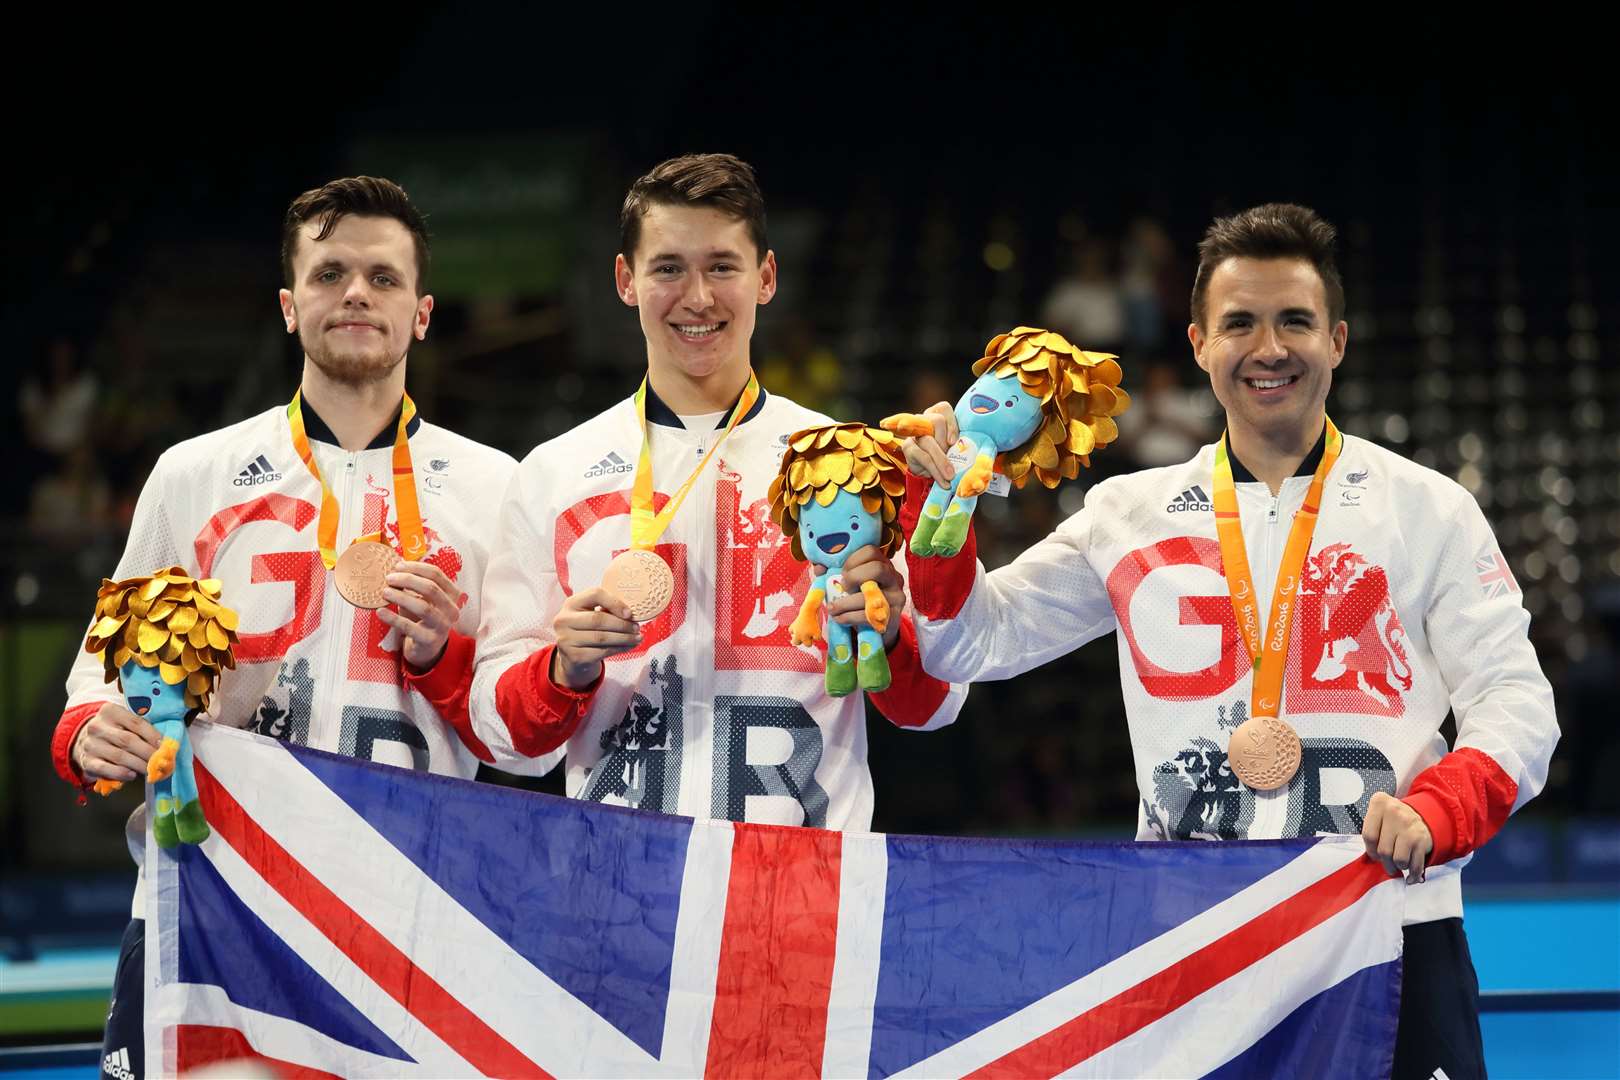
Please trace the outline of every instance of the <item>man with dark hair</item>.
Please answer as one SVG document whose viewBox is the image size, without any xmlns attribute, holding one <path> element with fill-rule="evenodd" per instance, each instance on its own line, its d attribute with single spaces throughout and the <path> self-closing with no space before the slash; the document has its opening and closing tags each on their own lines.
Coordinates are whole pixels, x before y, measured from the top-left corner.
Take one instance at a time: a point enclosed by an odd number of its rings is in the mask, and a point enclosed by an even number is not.
<svg viewBox="0 0 1620 1080">
<path fill-rule="evenodd" d="M 1557 732 L 1551 692 L 1528 638 L 1528 614 L 1480 508 L 1458 483 L 1337 428 L 1325 414 L 1326 396 L 1349 339 L 1330 226 L 1304 207 L 1268 204 L 1214 222 L 1202 244 L 1188 340 L 1226 414 L 1226 434 L 1187 463 L 1108 479 L 1090 491 L 1084 508 L 1008 566 L 987 574 L 968 544 L 956 558 L 914 560 L 910 580 L 925 668 L 938 677 L 964 681 L 1008 678 L 1116 629 L 1122 682 L 1139 786 L 1139 840 L 1273 838 L 1360 832 L 1368 855 L 1408 881 L 1401 1016 L 1393 1050 L 1396 1077 L 1483 1076 L 1476 981 L 1461 924 L 1460 866 L 1544 783 Z M 933 406 L 936 434 L 907 444 L 914 472 L 935 478 L 950 474 L 941 448 L 955 439 L 949 405 Z M 1457 742 L 1449 751 L 1439 732 L 1449 708 L 1456 717 Z"/>
<path fill-rule="evenodd" d="M 289 741 L 379 762 L 469 778 L 492 755 L 472 734 L 466 707 L 481 584 L 497 499 L 515 464 L 509 456 L 422 421 L 404 388 L 409 344 L 426 336 L 434 302 L 423 285 L 429 259 L 425 225 L 403 190 L 388 180 L 359 177 L 334 181 L 295 199 L 286 218 L 280 303 L 287 332 L 297 334 L 304 354 L 303 379 L 292 400 L 225 428 L 181 442 L 162 455 L 142 491 L 115 578 L 125 579 L 178 564 L 191 576 L 222 581 L 222 600 L 241 618 L 235 668 L 223 678 L 209 718 Z M 57 770 L 68 782 L 85 789 L 98 780 L 139 783 L 160 740 L 153 726 L 127 709 L 96 657 L 81 652 L 67 680 L 68 700 L 51 747 Z M 142 1004 L 144 923 L 140 886 L 121 952 L 104 1046 L 105 1075 L 143 1074 Z M 331 572 L 340 554 L 355 540 L 378 539 L 406 559 L 386 577 L 385 606 L 374 612 L 343 601 Z M 137 808 L 128 835 L 138 862 L 144 850 L 144 814 Z"/>
<path fill-rule="evenodd" d="M 778 264 L 766 241 L 765 207 L 751 167 L 731 155 L 706 153 L 668 160 L 634 183 L 624 202 L 614 280 L 622 302 L 637 309 L 646 344 L 647 374 L 638 393 L 526 456 L 508 493 L 485 590 L 472 714 L 478 734 L 498 752 L 532 755 L 546 768 L 568 759 L 567 792 L 574 797 L 694 816 L 848 829 L 869 828 L 873 805 L 861 696 L 833 697 L 826 692 L 821 655 L 793 644 L 789 628 L 810 581 L 770 516 L 767 490 L 792 432 L 831 421 L 758 386 L 749 361 L 756 311 L 775 294 Z M 891 721 L 907 728 L 933 728 L 954 720 L 964 693 L 921 672 L 910 617 L 890 619 L 884 636 L 894 683 L 873 699 Z M 655 563 L 670 605 L 636 620 L 628 597 L 598 584 L 627 548 Z M 900 572 L 872 548 L 852 553 L 843 573 L 851 594 L 828 610 L 847 623 L 861 619 L 860 583 L 876 581 L 897 614 L 905 603 Z"/>
</svg>

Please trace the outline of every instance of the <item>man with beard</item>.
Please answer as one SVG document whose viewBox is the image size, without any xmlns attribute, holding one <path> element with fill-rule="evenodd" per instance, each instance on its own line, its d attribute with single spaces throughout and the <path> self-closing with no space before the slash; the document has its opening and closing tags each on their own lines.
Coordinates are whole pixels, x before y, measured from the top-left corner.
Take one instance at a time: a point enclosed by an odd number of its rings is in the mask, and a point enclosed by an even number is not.
<svg viewBox="0 0 1620 1080">
<path fill-rule="evenodd" d="M 405 390 L 407 348 L 426 336 L 434 303 L 426 290 L 429 250 L 424 220 L 401 187 L 383 178 L 355 177 L 333 181 L 294 200 L 284 222 L 280 306 L 288 333 L 297 334 L 305 355 L 301 383 L 291 400 L 231 426 L 179 443 L 161 456 L 141 493 L 116 579 L 144 575 L 176 564 L 194 577 L 220 580 L 223 602 L 241 617 L 236 670 L 225 674 L 209 712 L 212 719 L 331 752 L 467 778 L 493 756 L 471 733 L 466 706 L 481 585 L 496 506 L 515 463 L 509 456 L 422 421 Z M 69 676 L 67 706 L 53 738 L 53 759 L 62 778 L 85 789 L 99 780 L 139 783 L 160 740 L 152 725 L 126 708 L 115 686 L 104 684 L 100 658 L 81 652 Z M 142 1003 L 144 926 L 138 884 L 133 916 L 121 949 L 104 1046 L 105 1074 L 143 1073 Z M 374 611 L 352 606 L 339 595 L 332 570 L 341 552 L 360 539 L 379 540 L 404 556 L 380 594 L 390 606 Z M 138 862 L 144 847 L 144 814 L 137 808 L 127 833 Z"/>
</svg>

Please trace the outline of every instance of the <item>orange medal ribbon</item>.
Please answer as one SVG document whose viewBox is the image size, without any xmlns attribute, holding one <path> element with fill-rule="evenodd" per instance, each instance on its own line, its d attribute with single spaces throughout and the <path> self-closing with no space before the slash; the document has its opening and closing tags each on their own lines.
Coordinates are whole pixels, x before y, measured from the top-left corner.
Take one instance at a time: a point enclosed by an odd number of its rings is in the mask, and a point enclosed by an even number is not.
<svg viewBox="0 0 1620 1080">
<path fill-rule="evenodd" d="M 415 405 L 406 393 L 403 398 L 393 451 L 392 466 L 396 513 L 403 556 L 411 561 L 419 559 L 427 552 L 407 435 L 408 425 L 416 415 Z M 287 408 L 293 444 L 300 458 L 321 487 L 322 497 L 318 526 L 318 547 L 324 565 L 330 571 L 337 563 L 336 547 L 340 512 L 336 498 L 320 471 L 314 457 L 302 415 L 300 389 Z"/>
<path fill-rule="evenodd" d="M 1295 515 L 1273 590 L 1270 617 L 1264 629 L 1259 625 L 1257 600 L 1246 552 L 1225 433 L 1218 445 L 1214 470 L 1213 505 L 1224 570 L 1240 634 L 1249 652 L 1254 670 L 1251 717 L 1280 717 L 1283 677 L 1300 575 L 1316 526 L 1324 483 L 1342 448 L 1342 436 L 1330 419 L 1326 419 L 1325 449 L 1301 508 Z"/>
<path fill-rule="evenodd" d="M 653 510 L 654 486 L 649 434 L 645 401 L 648 383 L 645 376 L 635 396 L 638 418 L 642 428 L 643 438 L 631 495 L 631 523 L 632 547 L 643 550 L 651 550 L 668 526 L 698 477 L 741 419 L 746 416 L 759 397 L 760 389 L 757 377 L 750 371 L 748 382 L 732 411 L 730 419 L 721 437 L 705 455 L 688 478 L 656 514 Z"/>
</svg>

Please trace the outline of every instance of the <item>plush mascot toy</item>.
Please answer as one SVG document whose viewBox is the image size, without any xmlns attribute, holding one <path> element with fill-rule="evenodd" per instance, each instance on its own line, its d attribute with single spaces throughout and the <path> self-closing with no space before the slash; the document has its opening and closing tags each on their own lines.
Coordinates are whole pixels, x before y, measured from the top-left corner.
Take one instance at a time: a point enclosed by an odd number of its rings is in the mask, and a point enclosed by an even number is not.
<svg viewBox="0 0 1620 1080">
<path fill-rule="evenodd" d="M 198 844 L 211 834 L 200 805 L 186 729 L 187 722 L 206 708 L 222 668 L 234 668 L 237 614 L 219 603 L 220 583 L 212 579 L 197 581 L 176 566 L 152 575 L 119 581 L 104 580 L 98 594 L 96 621 L 85 643 L 86 652 L 103 655 L 107 682 L 117 681 L 130 711 L 152 723 L 162 737 L 160 748 L 148 762 L 147 779 L 154 783 L 153 829 L 158 845 L 169 849 L 180 842 Z M 99 780 L 94 789 L 103 796 L 121 787 L 121 781 Z"/>
<path fill-rule="evenodd" d="M 906 463 L 893 434 L 855 422 L 808 429 L 793 434 L 769 491 L 772 516 L 789 541 L 795 558 L 827 567 L 815 579 L 790 632 L 794 645 L 821 641 L 820 604 L 845 595 L 841 571 L 849 555 L 865 545 L 876 545 L 884 556 L 892 555 L 904 541 L 898 522 L 898 501 L 904 497 Z M 826 623 L 827 656 L 825 678 L 828 694 L 842 697 L 857 688 L 878 692 L 890 686 L 891 675 L 881 637 L 892 614 L 883 593 L 874 581 L 862 585 L 867 625 L 856 630 L 853 650 L 850 628 L 829 618 Z"/>
<path fill-rule="evenodd" d="M 1014 486 L 1022 488 L 1032 474 L 1048 489 L 1077 476 L 1080 465 L 1089 465 L 1088 455 L 1115 440 L 1119 432 L 1112 418 L 1127 409 L 1130 397 L 1120 388 L 1121 368 L 1112 354 L 1087 352 L 1074 347 L 1059 333 L 1023 327 L 993 338 L 972 369 L 977 378 L 954 408 L 960 437 L 949 453 L 956 470 L 949 486 L 936 484 L 926 501 L 909 545 L 913 554 L 952 556 L 961 551 L 978 497 L 988 488 L 994 471 L 1005 474 Z M 932 422 L 918 414 L 900 414 L 883 419 L 881 427 L 905 436 L 933 435 Z"/>
</svg>

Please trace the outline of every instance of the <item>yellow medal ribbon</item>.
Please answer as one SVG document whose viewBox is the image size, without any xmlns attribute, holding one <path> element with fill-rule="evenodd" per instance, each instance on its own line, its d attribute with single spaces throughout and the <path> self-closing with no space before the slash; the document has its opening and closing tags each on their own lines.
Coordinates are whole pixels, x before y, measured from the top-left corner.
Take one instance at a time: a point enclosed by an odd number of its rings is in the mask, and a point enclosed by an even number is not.
<svg viewBox="0 0 1620 1080">
<path fill-rule="evenodd" d="M 653 510 L 654 489 L 649 431 L 645 404 L 648 382 L 645 376 L 635 396 L 638 419 L 642 429 L 643 438 L 631 495 L 631 525 L 632 547 L 648 551 L 654 547 L 698 477 L 741 419 L 746 416 L 759 397 L 760 389 L 757 378 L 750 369 L 748 382 L 732 411 L 731 417 L 721 437 L 704 456 L 692 473 L 656 514 Z"/>
<path fill-rule="evenodd" d="M 1251 716 L 1280 717 L 1283 675 L 1300 575 L 1316 525 L 1325 480 L 1342 449 L 1342 436 L 1330 419 L 1326 419 L 1326 445 L 1303 504 L 1294 519 L 1279 568 L 1277 582 L 1273 590 L 1270 617 L 1264 630 L 1259 624 L 1257 602 L 1245 546 L 1225 433 L 1218 445 L 1214 470 L 1213 505 L 1224 570 L 1240 634 L 1249 652 L 1254 670 Z"/>
<path fill-rule="evenodd" d="M 408 425 L 416 415 L 415 405 L 406 393 L 403 399 L 393 450 L 392 466 L 396 513 L 403 556 L 415 561 L 427 553 L 407 434 Z M 322 475 L 314 457 L 302 415 L 300 389 L 289 404 L 287 411 L 293 444 L 300 458 L 321 487 L 322 499 L 318 525 L 318 547 L 324 565 L 330 571 L 337 563 L 336 547 L 340 512 L 336 498 Z"/>
</svg>

